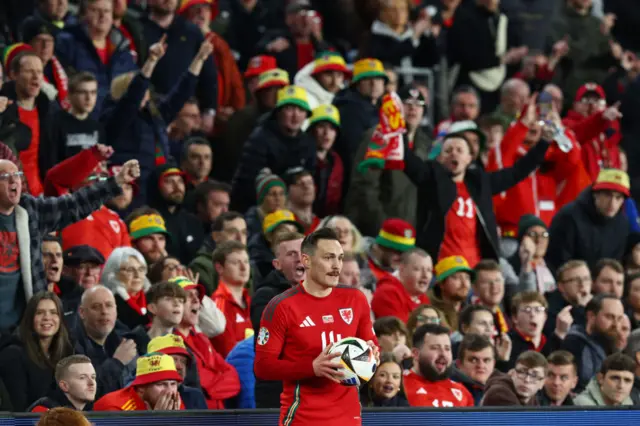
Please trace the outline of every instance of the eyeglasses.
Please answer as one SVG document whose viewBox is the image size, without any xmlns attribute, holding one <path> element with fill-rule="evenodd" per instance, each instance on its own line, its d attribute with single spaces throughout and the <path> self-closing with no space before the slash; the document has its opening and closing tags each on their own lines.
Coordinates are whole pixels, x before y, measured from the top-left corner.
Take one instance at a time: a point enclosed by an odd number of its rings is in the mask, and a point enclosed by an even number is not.
<svg viewBox="0 0 640 426">
<path fill-rule="evenodd" d="M 535 313 L 539 314 L 542 313 L 546 312 L 547 308 L 543 306 L 524 306 L 526 307 L 521 307 L 519 310 L 528 314 Z"/>
<path fill-rule="evenodd" d="M 585 283 L 591 283 L 592 281 L 591 277 L 574 277 L 572 278 L 566 279 L 561 282 L 566 283 L 574 283 L 574 282 L 578 284 Z"/>
<path fill-rule="evenodd" d="M 143 276 L 147 274 L 147 268 L 145 267 L 137 267 L 139 268 L 132 267 L 128 267 L 126 268 L 120 268 L 120 271 L 123 272 L 128 275 L 133 276 L 135 273 L 139 276 Z"/>
<path fill-rule="evenodd" d="M 419 322 L 424 322 L 428 324 L 440 324 L 441 321 L 439 317 L 435 317 L 422 315 L 419 315 L 416 317 Z"/>
<path fill-rule="evenodd" d="M 168 272 L 172 272 L 180 270 L 183 266 L 179 264 L 168 264 L 164 266 L 164 269 L 170 271 Z"/>
<path fill-rule="evenodd" d="M 549 232 L 545 231 L 538 233 L 534 231 L 528 231 L 526 235 L 533 239 L 539 238 L 548 239 L 549 237 Z"/>
<path fill-rule="evenodd" d="M 540 376 L 539 376 L 534 372 L 529 372 L 529 370 L 525 369 L 515 369 L 516 376 L 520 379 L 524 381 L 528 378 L 533 382 L 538 382 L 544 379 L 544 377 Z"/>
<path fill-rule="evenodd" d="M 17 180 L 21 180 L 23 178 L 24 174 L 23 172 L 19 171 L 18 172 L 6 173 L 4 173 L 0 174 L 0 181 L 7 181 L 13 178 Z"/>
</svg>

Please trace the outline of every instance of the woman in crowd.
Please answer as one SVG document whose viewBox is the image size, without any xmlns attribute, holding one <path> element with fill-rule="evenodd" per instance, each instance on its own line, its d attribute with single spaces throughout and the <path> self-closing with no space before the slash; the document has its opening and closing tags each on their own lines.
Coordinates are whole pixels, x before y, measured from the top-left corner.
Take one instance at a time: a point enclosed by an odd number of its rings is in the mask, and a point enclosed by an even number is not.
<svg viewBox="0 0 640 426">
<path fill-rule="evenodd" d="M 151 286 L 147 276 L 147 264 L 142 254 L 134 248 L 128 247 L 121 247 L 114 250 L 105 263 L 101 278 L 101 283 L 110 289 L 114 294 L 116 300 L 118 319 L 131 329 L 141 325 L 147 325 L 150 319 L 147 310 L 146 292 Z"/>
<path fill-rule="evenodd" d="M 360 394 L 362 405 L 368 407 L 408 407 L 409 405 L 407 400 L 403 393 L 402 380 L 402 368 L 394 359 L 393 355 L 383 352 L 380 357 L 380 363 L 375 374 L 366 386 L 363 386 Z"/>
<path fill-rule="evenodd" d="M 443 313 L 438 309 L 428 304 L 423 304 L 414 309 L 407 321 L 407 327 L 409 335 L 409 341 L 415 330 L 422 325 L 427 324 L 439 324 L 448 327 L 449 326 Z"/>
<path fill-rule="evenodd" d="M 63 358 L 72 354 L 73 350 L 66 327 L 62 319 L 62 304 L 59 298 L 52 292 L 42 292 L 33 296 L 28 303 L 18 329 L 17 336 L 11 339 L 9 345 L 0 351 L 0 375 L 8 390 L 14 411 L 20 412 L 25 410 L 35 401 L 48 393 L 55 385 L 54 373 L 57 363 Z"/>
<path fill-rule="evenodd" d="M 176 257 L 170 256 L 166 256 L 153 264 L 150 268 L 147 277 L 151 284 L 155 284 L 162 281 L 167 281 L 178 276 L 184 275 L 184 267 Z"/>
<path fill-rule="evenodd" d="M 341 245 L 345 253 L 347 252 L 352 253 L 364 262 L 365 260 L 364 239 L 359 231 L 348 217 L 340 215 L 335 215 L 331 216 L 328 216 L 321 221 L 317 229 L 326 228 L 330 228 L 334 230 L 338 236 Z"/>
</svg>

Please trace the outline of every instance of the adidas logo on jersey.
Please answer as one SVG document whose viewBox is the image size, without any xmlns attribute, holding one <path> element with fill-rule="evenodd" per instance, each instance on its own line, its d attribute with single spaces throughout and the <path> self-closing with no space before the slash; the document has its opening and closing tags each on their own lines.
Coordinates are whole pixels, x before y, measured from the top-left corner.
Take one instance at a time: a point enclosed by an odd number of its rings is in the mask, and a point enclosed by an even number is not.
<svg viewBox="0 0 640 426">
<path fill-rule="evenodd" d="M 311 327 L 315 326 L 315 324 L 311 319 L 308 315 L 300 325 L 300 327 Z"/>
<path fill-rule="evenodd" d="M 427 391 L 423 388 L 422 387 L 420 388 L 416 391 L 416 394 L 421 394 L 426 395 L 427 393 Z"/>
</svg>

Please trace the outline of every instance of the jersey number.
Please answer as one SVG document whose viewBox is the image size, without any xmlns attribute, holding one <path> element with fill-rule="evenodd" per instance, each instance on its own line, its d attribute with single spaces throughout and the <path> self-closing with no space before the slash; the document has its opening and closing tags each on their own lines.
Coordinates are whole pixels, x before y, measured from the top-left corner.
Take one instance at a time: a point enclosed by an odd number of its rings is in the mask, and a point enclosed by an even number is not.
<svg viewBox="0 0 640 426">
<path fill-rule="evenodd" d="M 473 200 L 470 198 L 465 199 L 461 197 L 457 197 L 457 202 L 458 206 L 456 211 L 456 215 L 460 217 L 465 217 L 470 219 L 474 217 L 474 209 Z"/>
<path fill-rule="evenodd" d="M 341 334 L 335 334 L 335 339 L 334 336 L 334 332 L 332 331 L 331 330 L 328 334 L 328 340 L 327 337 L 327 332 L 323 331 L 321 335 L 322 341 L 322 347 L 323 351 L 329 344 L 332 344 L 341 340 L 342 339 Z"/>
<path fill-rule="evenodd" d="M 454 405 L 452 402 L 443 400 L 441 403 L 440 400 L 436 399 L 435 399 L 432 404 L 435 407 L 454 407 Z"/>
</svg>

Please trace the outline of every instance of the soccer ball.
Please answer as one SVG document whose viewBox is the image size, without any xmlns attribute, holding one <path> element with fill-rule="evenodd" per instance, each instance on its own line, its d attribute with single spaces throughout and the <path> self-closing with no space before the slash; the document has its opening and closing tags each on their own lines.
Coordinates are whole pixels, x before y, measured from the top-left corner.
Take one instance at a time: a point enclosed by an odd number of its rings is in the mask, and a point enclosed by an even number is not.
<svg viewBox="0 0 640 426">
<path fill-rule="evenodd" d="M 376 371 L 377 365 L 373 352 L 366 342 L 361 339 L 354 337 L 349 337 L 338 341 L 330 349 L 329 354 L 337 353 L 341 354 L 340 358 L 335 358 L 340 361 L 341 367 L 337 370 L 344 373 L 344 377 L 340 383 L 345 386 L 358 386 L 369 381 Z"/>
</svg>

